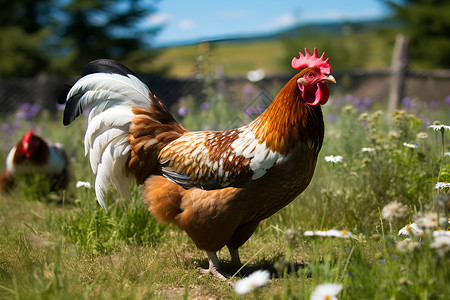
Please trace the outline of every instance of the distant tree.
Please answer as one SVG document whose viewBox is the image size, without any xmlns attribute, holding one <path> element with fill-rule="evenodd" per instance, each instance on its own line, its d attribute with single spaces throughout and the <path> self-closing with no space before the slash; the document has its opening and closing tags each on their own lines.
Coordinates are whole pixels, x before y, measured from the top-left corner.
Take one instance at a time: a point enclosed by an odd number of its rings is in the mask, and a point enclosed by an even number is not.
<svg viewBox="0 0 450 300">
<path fill-rule="evenodd" d="M 13 26 L 0 28 L 0 52 L 1 56 L 0 63 L 0 78 L 11 77 L 27 77 L 36 75 L 46 70 L 49 64 L 49 58 L 40 47 L 40 46 L 47 36 L 45 30 L 39 31 L 35 33 L 27 33 L 19 27 Z"/>
<path fill-rule="evenodd" d="M 159 28 L 143 28 L 142 20 L 150 15 L 154 10 L 147 1 L 133 0 L 123 1 L 107 0 L 73 0 L 59 8 L 63 13 L 58 21 L 57 34 L 60 38 L 56 43 L 61 59 L 56 64 L 55 69 L 61 69 L 66 73 L 77 73 L 91 60 L 99 58 L 111 58 L 127 63 L 138 72 L 142 71 L 139 67 L 139 62 L 151 60 L 154 53 L 147 51 L 143 54 L 143 49 L 149 50 L 148 39 L 157 32 Z"/>
<path fill-rule="evenodd" d="M 0 2 L 0 27 L 20 27 L 25 33 L 35 33 L 41 30 L 44 26 L 48 25 L 49 21 L 50 12 L 53 6 L 53 0 L 22 0 L 6 1 L 4 0 Z"/>
<path fill-rule="evenodd" d="M 91 60 L 99 58 L 110 58 L 122 61 L 138 72 L 148 72 L 152 70 L 151 60 L 156 56 L 156 51 L 152 50 L 148 42 L 152 36 L 158 32 L 159 28 L 151 28 L 145 27 L 145 20 L 154 10 L 149 0 L 35 0 L 20 0 L 8 1 L 2 0 L 0 6 L 0 77 L 25 77 L 36 75 L 40 73 L 79 74 L 84 65 Z"/>
<path fill-rule="evenodd" d="M 0 51 L 1 55 L 0 64 L 0 77 L 22 77 L 35 75 L 46 70 L 50 60 L 42 46 L 50 32 L 48 27 L 49 21 L 48 17 L 51 10 L 52 0 L 16 0 L 12 1 L 0 1 Z"/>
<path fill-rule="evenodd" d="M 395 17 L 404 22 L 406 26 L 406 32 L 410 40 L 410 44 L 409 51 L 411 59 L 414 65 L 423 67 L 450 68 L 450 7 L 450 1 L 446 0 L 406 0 L 402 1 L 385 1 L 395 11 Z"/>
</svg>

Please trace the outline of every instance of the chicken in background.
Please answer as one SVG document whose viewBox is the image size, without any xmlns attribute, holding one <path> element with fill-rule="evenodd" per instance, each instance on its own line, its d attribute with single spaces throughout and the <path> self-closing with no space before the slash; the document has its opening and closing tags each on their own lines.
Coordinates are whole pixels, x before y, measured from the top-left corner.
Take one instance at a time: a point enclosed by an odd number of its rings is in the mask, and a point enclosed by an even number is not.
<svg viewBox="0 0 450 300">
<path fill-rule="evenodd" d="M 324 137 L 324 125 L 321 105 L 327 103 L 330 94 L 327 84 L 336 80 L 330 73 L 331 69 L 323 54 L 319 57 L 315 48 L 312 56 L 305 48 L 305 55 L 292 59 L 292 67 L 299 71 L 282 89 L 267 109 L 251 123 L 233 130 L 191 132 L 181 126 L 169 112 L 165 106 L 131 70 L 115 61 L 102 59 L 91 62 L 85 68 L 81 77 L 68 92 L 63 123 L 68 126 L 84 111 L 90 108 L 89 123 L 85 137 L 85 152 L 89 154 L 91 167 L 96 176 L 95 189 L 98 202 L 106 210 L 104 198 L 109 180 L 122 196 L 128 198 L 130 185 L 133 179 L 139 184 L 146 184 L 143 193 L 150 210 L 160 221 L 173 223 L 188 234 L 198 248 L 206 251 L 209 259 L 209 268 L 201 271 L 224 280 L 229 277 L 220 267 L 216 252 L 225 246 L 229 249 L 232 261 L 236 268 L 242 266 L 238 250 L 251 236 L 261 221 L 269 217 L 295 199 L 310 184 Z"/>
<path fill-rule="evenodd" d="M 4 170 L 0 177 L 0 192 L 8 192 L 14 185 L 14 181 L 18 178 L 37 175 L 38 174 L 43 175 L 49 182 L 51 190 L 55 191 L 67 188 L 69 177 L 69 171 L 68 158 L 66 152 L 61 144 L 47 141 L 37 135 L 30 129 L 14 147 L 10 151 L 7 157 Z"/>
</svg>

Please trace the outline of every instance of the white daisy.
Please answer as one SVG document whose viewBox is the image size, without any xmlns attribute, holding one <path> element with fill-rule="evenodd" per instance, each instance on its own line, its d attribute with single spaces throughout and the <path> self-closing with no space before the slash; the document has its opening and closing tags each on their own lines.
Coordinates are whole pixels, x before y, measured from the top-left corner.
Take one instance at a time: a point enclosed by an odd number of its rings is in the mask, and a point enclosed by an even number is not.
<svg viewBox="0 0 450 300">
<path fill-rule="evenodd" d="M 87 188 L 91 188 L 91 184 L 89 182 L 77 181 L 76 186 L 78 188 L 83 187 Z"/>
<path fill-rule="evenodd" d="M 431 248 L 435 249 L 439 256 L 445 256 L 448 251 L 449 253 L 450 249 L 450 236 L 448 235 L 444 235 L 446 236 L 439 236 L 435 237 L 433 242 L 430 244 L 430 248 Z"/>
<path fill-rule="evenodd" d="M 363 152 L 371 152 L 375 151 L 375 148 L 365 147 L 360 150 Z"/>
<path fill-rule="evenodd" d="M 324 234 L 322 234 L 326 231 L 305 231 L 303 235 L 306 236 L 324 236 Z"/>
<path fill-rule="evenodd" d="M 346 230 L 337 230 L 333 229 L 331 230 L 322 230 L 310 231 L 306 231 L 304 232 L 304 236 L 315 236 L 334 237 L 338 237 L 343 238 L 352 237 L 353 235 L 352 233 Z"/>
<path fill-rule="evenodd" d="M 450 156 L 450 152 L 444 152 L 444 156 Z"/>
<path fill-rule="evenodd" d="M 435 186 L 435 189 L 439 190 L 446 189 L 450 189 L 450 183 L 448 182 L 437 182 Z"/>
<path fill-rule="evenodd" d="M 389 203 L 383 207 L 381 214 L 382 218 L 391 221 L 395 219 L 396 218 L 402 218 L 406 216 L 408 211 L 408 206 L 401 203 L 397 201 L 392 201 L 394 202 Z"/>
<path fill-rule="evenodd" d="M 417 148 L 418 148 L 418 144 L 414 143 L 408 143 L 404 142 L 403 145 L 407 147 L 412 149 Z"/>
<path fill-rule="evenodd" d="M 420 214 L 416 216 L 416 222 L 418 226 L 426 231 L 428 231 L 433 228 L 437 228 L 438 226 L 438 218 L 437 213 L 433 212 L 428 212 L 426 213 L 418 213 Z"/>
<path fill-rule="evenodd" d="M 441 236 L 445 236 L 450 237 L 450 231 L 447 231 L 442 229 L 438 230 L 440 229 L 437 230 L 432 232 L 432 236 L 435 238 Z"/>
<path fill-rule="evenodd" d="M 328 162 L 337 163 L 342 162 L 343 158 L 342 156 L 328 155 L 330 156 L 325 156 L 325 161 Z"/>
<path fill-rule="evenodd" d="M 407 225 L 399 230 L 398 235 L 409 235 L 411 234 L 418 235 L 423 233 L 423 230 L 419 228 L 419 226 L 415 223 L 411 223 Z"/>
<path fill-rule="evenodd" d="M 343 286 L 341 284 L 333 283 L 325 283 L 327 284 L 322 284 L 318 285 L 312 293 L 310 297 L 310 300 L 337 300 L 338 298 L 336 297 L 338 293 L 342 290 Z"/>
<path fill-rule="evenodd" d="M 240 280 L 235 283 L 234 286 L 235 292 L 238 294 L 245 294 L 255 290 L 255 289 L 264 285 L 269 281 L 270 277 L 270 272 L 266 270 L 257 270 L 247 277 Z"/>
<path fill-rule="evenodd" d="M 354 235 L 350 232 L 346 230 L 328 230 L 328 232 L 327 236 L 338 237 L 344 238 L 351 237 Z"/>
<path fill-rule="evenodd" d="M 265 74 L 264 70 L 260 69 L 256 69 L 258 70 L 253 70 L 248 72 L 247 75 L 247 79 L 252 82 L 258 82 L 265 78 Z"/>
<path fill-rule="evenodd" d="M 450 126 L 446 125 L 429 125 L 428 128 L 432 128 L 433 130 L 438 131 L 442 130 L 443 131 L 450 130 Z"/>
</svg>

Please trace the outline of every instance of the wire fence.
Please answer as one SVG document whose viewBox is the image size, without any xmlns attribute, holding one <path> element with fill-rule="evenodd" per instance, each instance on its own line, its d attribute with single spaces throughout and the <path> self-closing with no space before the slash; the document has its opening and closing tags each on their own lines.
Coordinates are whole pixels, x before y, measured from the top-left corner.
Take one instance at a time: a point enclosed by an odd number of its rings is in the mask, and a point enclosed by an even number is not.
<svg viewBox="0 0 450 300">
<path fill-rule="evenodd" d="M 46 109 L 52 112 L 58 109 L 57 100 L 60 95 L 67 85 L 72 85 L 78 78 L 62 78 L 41 76 L 33 78 L 0 79 L 0 116 L 16 112 L 19 107 L 25 103 L 36 104 L 42 109 Z M 329 86 L 332 90 L 332 97 L 342 97 L 349 93 L 356 98 L 370 98 L 375 102 L 388 100 L 391 77 L 390 68 L 376 70 L 354 70 L 338 72 L 333 72 L 338 84 Z M 251 82 L 245 77 L 229 77 L 225 76 L 216 79 L 216 91 L 226 98 L 233 98 L 243 102 L 247 101 L 249 105 L 268 105 L 285 83 L 290 79 L 293 74 L 284 74 L 275 76 L 268 76 L 257 82 Z M 187 78 L 174 78 L 146 75 L 141 75 L 142 80 L 147 84 L 151 91 L 155 94 L 170 108 L 183 98 L 191 97 L 200 104 L 204 101 L 207 96 L 204 92 L 204 81 L 200 78 L 191 77 Z M 442 101 L 450 96 L 450 70 L 430 70 L 426 71 L 409 71 L 405 80 L 405 88 L 404 97 L 415 98 L 424 101 Z"/>
</svg>

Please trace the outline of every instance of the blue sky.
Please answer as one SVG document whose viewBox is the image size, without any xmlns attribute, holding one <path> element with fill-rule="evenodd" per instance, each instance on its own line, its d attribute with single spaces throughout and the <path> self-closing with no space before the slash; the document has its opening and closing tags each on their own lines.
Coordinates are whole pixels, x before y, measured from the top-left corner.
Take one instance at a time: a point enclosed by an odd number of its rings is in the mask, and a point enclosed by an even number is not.
<svg viewBox="0 0 450 300">
<path fill-rule="evenodd" d="M 322 0 L 318 1 L 290 0 L 259 1 L 231 0 L 221 1 L 209 0 L 192 0 L 188 1 L 176 0 L 163 0 L 156 3 L 157 12 L 149 16 L 144 25 L 159 26 L 163 28 L 155 38 L 152 44 L 158 46 L 187 41 L 197 41 L 203 39 L 219 38 L 240 35 L 248 35 L 275 32 L 298 24 L 316 22 L 343 20 L 358 20 L 373 19 L 385 16 L 389 14 L 387 7 L 381 0 L 365 0 L 361 1 L 347 0 Z"/>
</svg>

